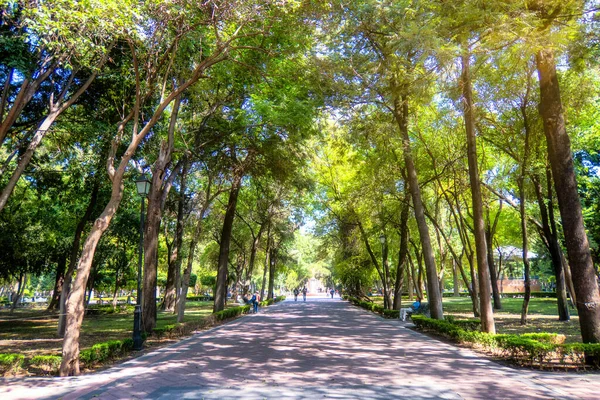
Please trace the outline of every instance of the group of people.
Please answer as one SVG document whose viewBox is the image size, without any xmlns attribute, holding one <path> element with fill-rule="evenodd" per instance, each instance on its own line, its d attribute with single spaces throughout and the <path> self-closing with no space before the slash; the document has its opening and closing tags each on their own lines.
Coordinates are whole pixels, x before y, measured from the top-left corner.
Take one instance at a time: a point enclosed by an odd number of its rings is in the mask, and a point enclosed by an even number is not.
<svg viewBox="0 0 600 400">
<path fill-rule="evenodd" d="M 294 294 L 294 300 L 297 301 L 297 297 L 301 292 L 303 296 L 303 300 L 306 301 L 306 296 L 308 291 L 305 285 L 302 290 L 299 290 L 299 288 L 295 288 L 293 292 Z"/>
<path fill-rule="evenodd" d="M 258 291 L 257 291 L 253 294 L 249 300 L 246 296 L 242 297 L 242 299 L 243 303 L 247 305 L 251 305 L 252 307 L 253 312 L 256 313 L 258 312 L 258 306 L 260 302 L 260 295 Z"/>
</svg>

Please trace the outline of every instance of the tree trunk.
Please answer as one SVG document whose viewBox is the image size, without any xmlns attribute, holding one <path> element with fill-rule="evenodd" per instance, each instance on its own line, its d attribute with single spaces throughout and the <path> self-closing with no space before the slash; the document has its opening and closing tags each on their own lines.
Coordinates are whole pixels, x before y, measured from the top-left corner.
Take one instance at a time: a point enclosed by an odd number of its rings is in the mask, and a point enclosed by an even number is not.
<svg viewBox="0 0 600 400">
<path fill-rule="evenodd" d="M 457 269 L 456 262 L 453 257 L 452 261 L 453 281 L 453 296 L 456 297 L 460 297 L 459 283 L 459 279 Z"/>
<path fill-rule="evenodd" d="M 77 261 L 81 239 L 85 226 L 90 219 L 97 202 L 100 183 L 99 179 L 95 179 L 89 202 L 84 214 L 77 224 L 74 235 L 74 239 L 70 249 L 69 264 L 64 278 L 63 289 L 61 292 L 59 308 L 59 317 L 57 330 L 57 334 L 59 337 L 63 337 L 65 333 L 66 321 L 66 302 L 71 288 L 71 284 Z"/>
<path fill-rule="evenodd" d="M 393 309 L 398 311 L 401 307 L 403 281 L 404 270 L 406 269 L 408 250 L 408 227 L 409 205 L 407 198 L 401 211 L 399 232 L 400 236 L 400 240 L 396 273 L 396 279 L 394 289 Z"/>
<path fill-rule="evenodd" d="M 540 211 L 542 227 L 542 233 L 545 238 L 544 242 L 547 246 L 552 262 L 556 283 L 557 305 L 558 309 L 559 321 L 566 321 L 570 320 L 570 315 L 568 306 L 565 275 L 562 258 L 562 252 L 556 234 L 556 225 L 554 220 L 551 225 L 549 210 L 553 208 L 552 199 L 551 182 L 548 182 L 548 205 L 546 206 L 538 177 L 534 175 L 533 182 Z M 547 172 L 547 178 L 551 180 L 551 174 Z M 553 211 L 551 211 L 552 215 L 552 219 L 554 219 Z"/>
<path fill-rule="evenodd" d="M 502 202 L 501 200 L 498 212 L 497 211 L 493 224 L 489 219 L 489 212 L 488 215 L 487 228 L 485 234 L 486 234 L 487 256 L 492 288 L 493 304 L 493 308 L 496 310 L 501 310 L 502 306 L 500 293 L 498 285 L 498 276 L 494 260 L 493 241 L 500 213 L 502 209 Z"/>
<path fill-rule="evenodd" d="M 524 286 L 525 290 L 524 294 L 524 298 L 522 306 L 520 323 L 524 326 L 527 322 L 527 316 L 529 303 L 531 295 L 530 264 L 528 257 L 528 243 L 527 222 L 527 218 L 525 212 L 525 203 L 524 176 L 522 173 L 518 183 L 520 195 L 520 206 L 519 206 L 521 222 L 522 244 L 522 257 L 524 269 Z"/>
<path fill-rule="evenodd" d="M 542 49 L 536 55 L 536 60 L 540 85 L 540 113 L 542 117 L 549 155 L 562 222 L 567 252 L 577 299 L 576 306 L 578 311 L 583 343 L 600 343 L 600 296 L 597 278 L 592 260 L 582 215 L 570 143 L 566 130 L 562 107 L 553 51 L 549 49 Z M 588 362 L 592 362 L 594 357 L 588 356 Z"/>
<path fill-rule="evenodd" d="M 178 206 L 176 229 L 172 252 L 169 255 L 169 267 L 167 277 L 167 282 L 163 304 L 163 309 L 168 312 L 174 312 L 176 308 L 176 302 L 178 295 L 177 287 L 180 280 L 181 258 L 179 255 L 183 242 L 186 187 L 189 164 L 187 160 L 183 164 L 182 172 L 180 178 L 180 188 Z"/>
<path fill-rule="evenodd" d="M 392 299 L 391 281 L 390 274 L 389 262 L 388 257 L 388 252 L 387 237 L 385 243 L 383 244 L 382 255 L 383 258 L 382 267 L 384 273 L 385 285 L 384 284 L 385 291 L 384 296 L 385 294 L 384 301 L 384 309 L 392 309 L 393 302 Z"/>
<path fill-rule="evenodd" d="M 56 274 L 55 283 L 51 300 L 47 308 L 47 311 L 53 311 L 59 309 L 60 305 L 60 300 L 64 282 L 65 270 L 67 262 L 67 258 L 66 254 L 60 256 L 57 262 Z"/>
<path fill-rule="evenodd" d="M 443 311 L 442 300 L 438 285 L 437 269 L 430 238 L 428 226 L 425 218 L 423 206 L 416 168 L 414 164 L 408 131 L 408 100 L 407 96 L 400 97 L 396 96 L 394 103 L 394 116 L 399 127 L 403 143 L 403 154 L 408 176 L 408 182 L 410 190 L 422 248 L 424 257 L 428 286 L 428 301 L 432 318 L 437 319 L 443 319 Z"/>
<path fill-rule="evenodd" d="M 173 105 L 173 111 L 171 115 L 167 142 L 162 141 L 157 160 L 152 167 L 152 184 L 148 200 L 148 204 L 144 236 L 144 274 L 142 302 L 143 329 L 147 333 L 151 333 L 156 326 L 157 308 L 156 300 L 158 257 L 158 241 L 165 199 L 171 187 L 171 183 L 176 173 L 174 169 L 169 176 L 166 171 L 167 167 L 171 162 L 174 145 L 174 133 L 182 96 L 177 96 Z M 174 288 L 173 274 L 170 288 Z M 174 289 L 170 294 L 174 295 Z M 174 306 L 171 305 L 171 312 Z"/>
<path fill-rule="evenodd" d="M 24 291 L 24 281 L 25 275 L 24 273 L 20 273 L 18 281 L 17 291 L 16 294 L 12 300 L 12 303 L 10 311 L 11 315 L 13 313 L 15 309 L 21 298 L 22 294 Z"/>
<path fill-rule="evenodd" d="M 227 282 L 230 244 L 233 225 L 239 192 L 241 187 L 242 173 L 237 170 L 233 177 L 232 185 L 230 191 L 228 203 L 224 219 L 220 242 L 220 247 L 218 265 L 217 281 L 214 302 L 213 312 L 222 311 L 225 307 L 227 295 Z"/>
<path fill-rule="evenodd" d="M 209 194 L 207 198 L 198 218 L 197 224 L 190 243 L 189 252 L 186 267 L 183 274 L 182 281 L 180 299 L 178 303 L 178 311 L 177 322 L 180 323 L 184 322 L 185 305 L 188 291 L 195 253 L 196 248 L 202 233 L 203 221 L 208 205 L 208 200 Z"/>
<path fill-rule="evenodd" d="M 269 273 L 268 288 L 268 292 L 267 299 L 274 299 L 274 282 L 276 270 L 276 254 L 277 252 L 275 247 L 271 246 L 270 252 L 269 263 Z M 262 301 L 262 296 L 261 299 Z"/>
<path fill-rule="evenodd" d="M 245 296 L 247 295 L 251 281 L 255 263 L 256 255 L 262 234 L 264 230 L 265 222 L 263 222 L 260 226 L 258 234 L 253 239 L 249 261 L 249 264 L 247 269 L 245 282 L 243 288 L 242 295 Z"/>
<path fill-rule="evenodd" d="M 260 295 L 261 299 L 264 298 L 264 294 L 266 286 L 266 281 L 267 271 L 269 267 L 270 263 L 270 258 L 269 253 L 270 255 L 271 235 L 271 226 L 270 222 L 268 223 L 267 234 L 265 254 L 265 261 L 264 265 L 262 281 Z"/>
<path fill-rule="evenodd" d="M 474 121 L 470 69 L 470 57 L 468 53 L 462 55 L 462 69 L 461 80 L 463 99 L 464 102 L 463 107 L 467 140 L 469 175 L 472 198 L 474 234 L 478 271 L 480 299 L 480 307 L 482 331 L 489 333 L 495 333 L 495 326 L 491 301 L 491 285 L 489 272 L 489 268 L 487 262 L 487 251 L 480 184 L 479 179 L 476 138 Z"/>
<path fill-rule="evenodd" d="M 119 283 L 118 285 L 119 277 L 119 268 L 116 268 L 115 275 L 115 287 L 113 293 L 113 297 L 112 302 L 113 312 L 116 311 L 117 305 L 117 299 L 118 291 Z"/>
</svg>

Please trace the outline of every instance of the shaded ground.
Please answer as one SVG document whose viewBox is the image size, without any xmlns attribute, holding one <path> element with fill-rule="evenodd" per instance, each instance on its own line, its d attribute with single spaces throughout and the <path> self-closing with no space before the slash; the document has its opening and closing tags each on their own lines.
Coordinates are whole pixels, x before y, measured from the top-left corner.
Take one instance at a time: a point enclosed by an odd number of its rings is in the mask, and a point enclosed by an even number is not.
<svg viewBox="0 0 600 400">
<path fill-rule="evenodd" d="M 8 310 L 0 310 L 0 353 L 20 353 L 28 355 L 51 354 L 60 354 L 62 346 L 62 339 L 56 336 L 58 317 L 56 313 L 48 313 L 42 308 L 35 309 L 21 308 L 10 314 Z M 80 341 L 82 349 L 90 347 L 94 344 L 111 340 L 131 337 L 133 325 L 133 312 L 128 312 L 102 315 L 88 315 L 84 319 Z M 210 314 L 213 306 L 212 302 L 194 302 L 186 303 L 185 321 L 195 320 Z M 161 327 L 165 325 L 176 323 L 176 315 L 159 311 L 157 319 L 157 326 Z"/>
<path fill-rule="evenodd" d="M 408 325 L 397 320 L 385 320 L 341 300 L 309 297 L 307 303 L 290 301 L 271 307 L 256 315 L 250 315 L 107 370 L 81 377 L 5 379 L 0 387 L 0 399 L 142 398 L 167 399 L 175 398 L 202 399 L 242 398 L 247 399 L 308 399 L 323 398 L 346 399 L 360 398 L 381 399 L 399 398 L 422 399 L 447 398 L 497 399 L 597 398 L 600 385 L 600 375 L 553 373 L 509 368 L 482 358 L 468 349 L 457 348 L 408 329 Z"/>
</svg>

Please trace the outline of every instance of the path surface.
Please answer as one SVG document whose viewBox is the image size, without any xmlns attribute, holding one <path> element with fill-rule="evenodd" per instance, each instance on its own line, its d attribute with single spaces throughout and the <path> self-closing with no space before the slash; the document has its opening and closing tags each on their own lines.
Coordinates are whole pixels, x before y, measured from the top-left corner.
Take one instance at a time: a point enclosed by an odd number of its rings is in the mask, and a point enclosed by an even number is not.
<svg viewBox="0 0 600 400">
<path fill-rule="evenodd" d="M 0 399 L 131 399 L 135 398 L 170 399 L 390 399 L 396 398 L 419 399 L 600 399 L 600 375 L 539 372 L 509 368 L 481 358 L 469 350 L 448 345 L 408 329 L 411 324 L 393 320 L 384 320 L 339 299 L 309 298 L 306 303 L 289 301 L 270 307 L 255 315 L 250 315 L 104 371 L 80 377 L 8 379 L 0 380 Z"/>
</svg>

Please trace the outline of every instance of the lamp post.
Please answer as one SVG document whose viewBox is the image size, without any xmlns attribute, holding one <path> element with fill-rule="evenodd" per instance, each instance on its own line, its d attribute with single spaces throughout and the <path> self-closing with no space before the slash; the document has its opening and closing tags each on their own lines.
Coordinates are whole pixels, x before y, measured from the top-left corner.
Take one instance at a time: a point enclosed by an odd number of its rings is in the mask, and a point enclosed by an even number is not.
<svg viewBox="0 0 600 400">
<path fill-rule="evenodd" d="M 141 275 L 143 259 L 144 227 L 144 220 L 145 200 L 150 190 L 151 183 L 144 173 L 134 182 L 136 183 L 137 191 L 141 198 L 140 230 L 140 236 L 138 262 L 137 287 L 137 296 L 134 314 L 133 345 L 134 350 L 141 350 L 142 348 L 143 342 L 141 334 Z"/>
</svg>

